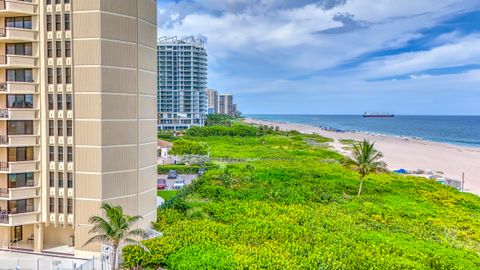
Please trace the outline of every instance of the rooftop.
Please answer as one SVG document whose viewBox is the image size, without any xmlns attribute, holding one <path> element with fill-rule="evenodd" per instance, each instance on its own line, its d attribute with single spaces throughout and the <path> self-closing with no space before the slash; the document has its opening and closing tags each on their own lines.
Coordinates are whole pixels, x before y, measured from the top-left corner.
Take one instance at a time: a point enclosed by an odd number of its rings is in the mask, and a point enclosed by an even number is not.
<svg viewBox="0 0 480 270">
<path fill-rule="evenodd" d="M 170 36 L 162 36 L 164 37 L 159 37 L 157 40 L 157 44 L 160 45 L 194 45 L 199 46 L 203 48 L 205 44 L 204 40 L 198 37 L 191 36 L 183 37 L 180 38 L 176 36 L 168 37 Z"/>
</svg>

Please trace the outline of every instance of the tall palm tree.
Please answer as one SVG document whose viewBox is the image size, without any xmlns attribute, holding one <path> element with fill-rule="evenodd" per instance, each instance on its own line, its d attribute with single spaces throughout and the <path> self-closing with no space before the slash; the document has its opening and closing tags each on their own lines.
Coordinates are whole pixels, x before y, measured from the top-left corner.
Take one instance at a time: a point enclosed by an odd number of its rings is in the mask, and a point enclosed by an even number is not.
<svg viewBox="0 0 480 270">
<path fill-rule="evenodd" d="M 94 216 L 90 217 L 89 222 L 94 226 L 88 233 L 96 234 L 87 241 L 84 246 L 95 242 L 99 242 L 110 245 L 113 249 L 112 270 L 116 270 L 117 256 L 118 249 L 121 243 L 138 244 L 140 243 L 137 239 L 146 239 L 146 232 L 141 229 L 136 229 L 130 230 L 133 224 L 141 219 L 141 216 L 130 216 L 123 213 L 122 207 L 118 206 L 114 206 L 104 202 L 100 208 L 105 211 L 106 219 L 99 216 Z"/>
<path fill-rule="evenodd" d="M 368 174 L 373 173 L 382 172 L 386 171 L 386 165 L 381 159 L 383 158 L 383 154 L 374 148 L 374 143 L 370 143 L 368 140 L 364 139 L 365 141 L 353 144 L 352 154 L 352 158 L 346 158 L 344 162 L 348 166 L 360 173 L 361 179 L 359 188 L 357 196 L 360 196 L 362 192 L 364 179 Z"/>
</svg>

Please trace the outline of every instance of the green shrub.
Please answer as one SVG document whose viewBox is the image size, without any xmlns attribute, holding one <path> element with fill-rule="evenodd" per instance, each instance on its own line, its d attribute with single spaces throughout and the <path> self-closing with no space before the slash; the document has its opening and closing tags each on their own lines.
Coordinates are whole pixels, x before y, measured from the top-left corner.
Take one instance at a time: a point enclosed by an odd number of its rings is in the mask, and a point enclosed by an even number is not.
<svg viewBox="0 0 480 270">
<path fill-rule="evenodd" d="M 201 137 L 222 136 L 238 136 L 242 137 L 259 136 L 265 133 L 259 128 L 247 125 L 240 124 L 236 124 L 231 126 L 215 126 L 197 127 L 193 127 L 188 130 L 186 134 L 193 137 Z"/>
<path fill-rule="evenodd" d="M 199 142 L 188 140 L 182 139 L 180 140 L 176 140 L 173 145 L 172 149 L 170 150 L 170 154 L 175 155 L 208 155 L 209 149 L 208 145 L 204 142 Z"/>
<path fill-rule="evenodd" d="M 223 114 L 209 114 L 206 119 L 205 122 L 205 126 L 231 126 L 236 118 L 232 116 Z"/>
<path fill-rule="evenodd" d="M 184 165 L 158 165 L 157 168 L 157 173 L 160 174 L 168 174 L 169 170 L 174 170 L 179 174 L 197 174 L 200 169 L 203 168 L 207 169 L 207 170 L 216 168 L 217 166 L 213 164 L 206 164 L 205 166 L 191 165 L 190 166 Z"/>
</svg>

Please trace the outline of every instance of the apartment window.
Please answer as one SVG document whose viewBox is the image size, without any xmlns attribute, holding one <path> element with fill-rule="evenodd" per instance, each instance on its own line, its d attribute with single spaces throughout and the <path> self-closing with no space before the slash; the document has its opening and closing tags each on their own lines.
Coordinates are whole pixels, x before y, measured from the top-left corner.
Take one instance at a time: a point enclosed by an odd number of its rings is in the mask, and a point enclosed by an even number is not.
<svg viewBox="0 0 480 270">
<path fill-rule="evenodd" d="M 56 14 L 55 17 L 55 30 L 57 31 L 61 31 L 61 14 Z"/>
<path fill-rule="evenodd" d="M 64 161 L 63 148 L 64 147 L 60 146 L 58 148 L 58 160 L 59 162 L 63 162 Z"/>
<path fill-rule="evenodd" d="M 63 214 L 64 212 L 64 199 L 62 198 L 58 198 L 58 213 Z"/>
<path fill-rule="evenodd" d="M 11 121 L 7 121 L 7 134 L 10 135 L 33 135 L 34 131 L 33 122 L 33 120 L 9 120 Z"/>
<path fill-rule="evenodd" d="M 67 172 L 67 188 L 73 188 L 73 174 L 71 172 Z"/>
<path fill-rule="evenodd" d="M 48 58 L 52 58 L 53 56 L 53 45 L 52 41 L 48 41 L 47 44 L 47 56 Z"/>
<path fill-rule="evenodd" d="M 51 5 L 52 1 L 50 0 L 46 0 L 46 4 L 49 5 Z"/>
<path fill-rule="evenodd" d="M 34 173 L 19 173 L 15 174 L 9 174 L 8 177 L 8 188 L 13 188 L 30 187 L 34 186 Z"/>
<path fill-rule="evenodd" d="M 54 129 L 55 131 L 54 126 L 54 120 L 49 120 L 48 123 L 49 136 L 55 136 Z"/>
<path fill-rule="evenodd" d="M 33 78 L 32 69 L 7 69 L 7 81 L 26 82 L 33 82 Z"/>
<path fill-rule="evenodd" d="M 69 31 L 71 27 L 70 20 L 70 14 L 64 14 L 64 29 L 67 31 Z"/>
<path fill-rule="evenodd" d="M 7 95 L 7 108 L 33 108 L 33 95 L 23 95 L 20 94 L 16 95 Z"/>
<path fill-rule="evenodd" d="M 47 83 L 51 85 L 51 84 L 55 83 L 53 81 L 53 70 L 52 68 L 48 68 L 47 71 Z"/>
<path fill-rule="evenodd" d="M 67 120 L 66 125 L 67 132 L 67 136 L 73 136 L 73 124 L 72 120 Z"/>
<path fill-rule="evenodd" d="M 5 18 L 6 27 L 17 28 L 28 29 L 32 29 L 32 21 L 31 17 L 9 17 Z"/>
<path fill-rule="evenodd" d="M 53 172 L 49 172 L 49 187 L 55 187 L 55 173 Z"/>
<path fill-rule="evenodd" d="M 65 57 L 71 57 L 71 42 L 69 41 L 65 41 Z"/>
<path fill-rule="evenodd" d="M 73 160 L 73 148 L 70 146 L 68 146 L 67 149 L 67 162 L 72 162 Z"/>
<path fill-rule="evenodd" d="M 13 148 L 8 148 L 8 160 L 9 162 L 26 161 L 32 161 L 34 158 L 34 152 L 33 147 L 11 147 Z"/>
<path fill-rule="evenodd" d="M 51 15 L 47 15 L 46 18 L 46 25 L 47 31 L 52 31 L 52 17 Z"/>
<path fill-rule="evenodd" d="M 62 94 L 57 94 L 57 110 L 63 110 L 63 98 Z"/>
<path fill-rule="evenodd" d="M 70 4 L 70 0 L 64 0 L 64 4 Z"/>
<path fill-rule="evenodd" d="M 56 68 L 56 82 L 57 84 L 61 84 L 62 82 L 62 68 Z"/>
<path fill-rule="evenodd" d="M 6 44 L 6 54 L 9 55 L 25 55 L 30 56 L 33 54 L 32 49 L 32 43 L 8 43 L 10 44 Z"/>
<path fill-rule="evenodd" d="M 59 188 L 63 188 L 64 186 L 64 177 L 63 172 L 58 172 L 58 186 Z"/>
<path fill-rule="evenodd" d="M 61 41 L 56 41 L 56 57 L 62 57 L 62 50 Z"/>
<path fill-rule="evenodd" d="M 52 213 L 56 212 L 55 211 L 55 198 L 51 197 L 49 199 L 49 211 Z"/>
<path fill-rule="evenodd" d="M 69 198 L 67 200 L 67 214 L 72 214 L 73 212 L 73 200 Z"/>
<path fill-rule="evenodd" d="M 55 148 L 54 146 L 50 146 L 49 149 L 49 160 L 51 161 L 55 161 Z"/>
<path fill-rule="evenodd" d="M 58 136 L 63 136 L 63 120 L 58 120 L 57 124 L 58 126 Z"/>
<path fill-rule="evenodd" d="M 66 94 L 66 109 L 68 110 L 72 110 L 72 95 L 70 94 Z"/>
<path fill-rule="evenodd" d="M 71 76 L 71 68 L 67 67 L 66 69 L 65 67 L 65 82 L 66 84 L 70 84 L 72 83 Z"/>
<path fill-rule="evenodd" d="M 16 214 L 20 213 L 33 212 L 34 210 L 34 200 L 32 199 L 25 199 L 21 200 L 17 200 L 9 201 L 8 204 L 8 209 L 11 214 Z"/>
<path fill-rule="evenodd" d="M 50 110 L 54 110 L 54 98 L 53 94 L 48 94 L 48 109 Z"/>
</svg>

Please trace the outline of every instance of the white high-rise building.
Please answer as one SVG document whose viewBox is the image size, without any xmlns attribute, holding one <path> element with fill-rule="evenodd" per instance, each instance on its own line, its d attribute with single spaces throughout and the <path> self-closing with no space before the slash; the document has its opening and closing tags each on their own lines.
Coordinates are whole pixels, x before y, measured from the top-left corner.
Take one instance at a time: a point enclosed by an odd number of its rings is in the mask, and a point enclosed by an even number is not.
<svg viewBox="0 0 480 270">
<path fill-rule="evenodd" d="M 203 126 L 205 121 L 205 116 L 207 112 L 207 54 L 202 40 L 192 37 L 185 38 L 169 37 L 163 37 L 158 40 L 158 93 L 157 108 L 159 121 L 158 128 L 162 130 L 174 130 L 187 129 L 193 126 Z"/>
</svg>

